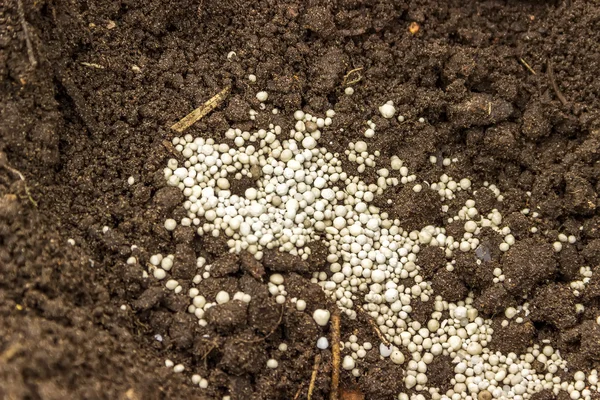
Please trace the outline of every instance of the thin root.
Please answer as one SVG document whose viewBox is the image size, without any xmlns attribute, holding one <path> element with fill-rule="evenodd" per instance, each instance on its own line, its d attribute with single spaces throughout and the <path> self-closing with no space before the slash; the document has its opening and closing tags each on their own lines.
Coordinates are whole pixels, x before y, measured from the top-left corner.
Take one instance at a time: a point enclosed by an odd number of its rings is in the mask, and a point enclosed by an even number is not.
<svg viewBox="0 0 600 400">
<path fill-rule="evenodd" d="M 519 58 L 520 61 L 533 75 L 537 75 L 535 71 L 523 58 Z"/>
<path fill-rule="evenodd" d="M 321 360 L 322 357 L 320 353 L 317 353 L 315 357 L 315 362 L 314 364 L 308 391 L 307 398 L 309 400 L 311 400 L 314 389 L 317 376 Z"/>
<path fill-rule="evenodd" d="M 351 70 L 344 76 L 342 86 L 348 86 L 359 82 L 362 78 L 362 76 L 357 72 L 363 70 L 363 67 L 359 67 Z M 357 78 L 354 79 L 350 81 L 348 81 L 348 79 L 352 73 L 357 73 Z"/>
<path fill-rule="evenodd" d="M 26 20 L 25 19 L 25 14 L 22 2 L 21 0 L 17 0 L 18 12 L 18 16 L 24 33 L 26 44 L 28 57 L 32 67 L 37 67 L 37 61 L 35 58 L 33 49 Z"/>
<path fill-rule="evenodd" d="M 357 308 L 360 312 L 364 314 L 369 324 L 373 329 L 378 337 L 386 346 L 390 346 L 392 344 L 385 337 L 375 322 L 364 310 L 361 306 L 357 306 Z"/>
<path fill-rule="evenodd" d="M 556 94 L 556 95 L 563 105 L 564 107 L 568 104 L 567 100 L 560 90 L 556 82 L 554 74 L 552 62 L 550 60 L 548 63 L 548 73 L 551 84 Z"/>
<path fill-rule="evenodd" d="M 28 198 L 33 205 L 37 208 L 38 207 L 38 203 L 34 200 L 30 192 L 29 188 L 25 182 L 25 178 L 21 172 L 5 164 L 2 166 L 8 170 L 19 177 L 25 184 L 24 186 L 26 194 L 27 194 Z"/>
<path fill-rule="evenodd" d="M 293 398 L 293 400 L 297 400 L 302 392 L 302 390 L 304 385 L 305 384 L 301 383 L 298 389 Z"/>
<path fill-rule="evenodd" d="M 8 362 L 23 349 L 23 346 L 19 343 L 15 343 L 9 347 L 2 353 L 0 355 L 0 361 L 4 363 Z"/>
<path fill-rule="evenodd" d="M 340 346 L 340 316 L 339 309 L 336 308 L 332 316 L 331 323 L 331 337 L 332 359 L 332 373 L 330 395 L 330 400 L 338 400 L 339 383 L 340 373 L 340 355 L 341 351 Z"/>
<path fill-rule="evenodd" d="M 99 69 L 104 69 L 105 67 L 99 64 L 94 63 L 82 62 L 81 63 L 82 65 L 87 67 Z"/>
<path fill-rule="evenodd" d="M 192 125 L 198 121 L 219 105 L 225 98 L 229 92 L 232 86 L 228 86 L 225 88 L 202 105 L 191 112 L 178 122 L 171 126 L 171 130 L 172 129 L 178 132 L 182 132 Z"/>
</svg>

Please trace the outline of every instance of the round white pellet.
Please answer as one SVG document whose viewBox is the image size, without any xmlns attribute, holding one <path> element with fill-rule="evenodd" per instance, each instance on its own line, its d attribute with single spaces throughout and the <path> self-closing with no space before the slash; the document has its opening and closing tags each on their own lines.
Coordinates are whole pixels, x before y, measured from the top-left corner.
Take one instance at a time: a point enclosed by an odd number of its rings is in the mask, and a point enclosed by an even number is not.
<svg viewBox="0 0 600 400">
<path fill-rule="evenodd" d="M 216 300 L 217 304 L 223 304 L 229 302 L 230 298 L 230 295 L 225 291 L 219 291 L 216 296 Z"/>
<path fill-rule="evenodd" d="M 329 343 L 327 338 L 325 337 L 320 337 L 317 341 L 317 348 L 324 350 L 328 348 L 329 347 Z"/>
<path fill-rule="evenodd" d="M 173 219 L 167 219 L 164 224 L 165 229 L 169 230 L 167 231 L 172 231 L 176 228 L 177 224 L 177 222 Z"/>
<path fill-rule="evenodd" d="M 396 111 L 395 107 L 389 102 L 379 107 L 379 111 L 382 117 L 389 119 L 393 117 Z"/>
<path fill-rule="evenodd" d="M 348 356 L 345 356 L 342 362 L 342 368 L 344 368 L 346 370 L 351 370 L 355 368 L 355 360 L 351 357 L 353 356 L 346 355 Z"/>
<path fill-rule="evenodd" d="M 390 354 L 390 358 L 393 363 L 398 364 L 402 364 L 405 362 L 405 358 L 404 354 L 400 351 L 399 350 L 395 350 Z"/>
<path fill-rule="evenodd" d="M 261 91 L 256 94 L 256 98 L 261 102 L 263 102 L 267 101 L 268 97 L 268 93 L 264 91 Z"/>
<path fill-rule="evenodd" d="M 313 314 L 313 318 L 318 325 L 321 326 L 325 326 L 328 324 L 330 317 L 330 313 L 328 310 L 320 309 L 316 309 Z"/>
</svg>

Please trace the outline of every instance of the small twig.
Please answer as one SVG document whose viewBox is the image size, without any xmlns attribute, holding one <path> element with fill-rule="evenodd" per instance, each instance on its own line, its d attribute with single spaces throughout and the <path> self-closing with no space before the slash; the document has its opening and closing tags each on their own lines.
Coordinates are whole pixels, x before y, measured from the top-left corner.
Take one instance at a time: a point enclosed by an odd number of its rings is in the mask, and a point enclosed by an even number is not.
<svg viewBox="0 0 600 400">
<path fill-rule="evenodd" d="M 360 71 L 364 68 L 363 67 L 359 67 L 351 70 L 344 76 L 342 86 L 348 86 L 354 84 L 358 82 L 362 79 L 362 76 L 357 72 Z M 355 79 L 351 81 L 347 81 L 347 80 L 351 74 L 356 72 L 358 76 L 356 79 Z"/>
<path fill-rule="evenodd" d="M 523 58 L 519 58 L 520 61 L 533 75 L 537 75 L 535 71 Z"/>
<path fill-rule="evenodd" d="M 386 346 L 390 346 L 392 344 L 385 337 L 375 322 L 366 312 L 362 307 L 357 305 L 357 310 L 358 308 L 359 312 L 363 313 L 367 319 L 368 322 L 371 326 L 379 338 Z"/>
<path fill-rule="evenodd" d="M 567 100 L 560 90 L 556 82 L 554 74 L 552 62 L 550 60 L 548 63 L 548 73 L 551 84 L 556 94 L 556 95 L 563 105 L 564 107 L 568 104 Z"/>
<path fill-rule="evenodd" d="M 25 186 L 25 191 L 30 201 L 34 206 L 34 207 L 38 207 L 38 203 L 34 200 L 26 183 L 25 182 L 25 178 L 21 172 L 13 168 L 6 164 L 2 165 L 2 166 L 11 172 L 16 175 L 25 183 L 24 188 Z"/>
<path fill-rule="evenodd" d="M 340 361 L 341 355 L 340 343 L 341 339 L 340 328 L 340 313 L 338 308 L 336 307 L 331 319 L 331 338 L 332 360 L 332 373 L 330 395 L 330 400 L 338 400 L 339 381 L 340 373 Z"/>
<path fill-rule="evenodd" d="M 99 69 L 104 69 L 105 67 L 101 65 L 95 63 L 81 62 L 81 64 L 87 67 L 89 67 Z"/>
<path fill-rule="evenodd" d="M 312 395 L 314 390 L 316 380 L 321 360 L 321 354 L 317 353 L 315 357 L 315 360 L 312 373 L 308 391 L 307 399 L 310 400 L 312 399 Z"/>
<path fill-rule="evenodd" d="M 213 344 L 205 353 L 202 357 L 201 359 L 204 361 L 212 351 L 218 347 L 218 344 Z"/>
<path fill-rule="evenodd" d="M 297 400 L 302 392 L 302 391 L 304 384 L 305 383 L 301 383 L 298 389 L 293 398 L 293 400 Z"/>
<path fill-rule="evenodd" d="M 281 311 L 279 319 L 277 323 L 267 335 L 263 337 L 257 339 L 251 340 L 245 340 L 241 339 L 237 341 L 244 343 L 257 343 L 265 340 L 273 334 L 277 329 L 281 323 L 283 318 L 285 305 L 281 305 Z"/>
<path fill-rule="evenodd" d="M 202 105 L 191 112 L 178 122 L 171 126 L 171 130 L 172 129 L 178 132 L 182 132 L 202 118 L 219 105 L 224 99 L 229 92 L 232 86 L 228 86 L 225 88 Z"/>
<path fill-rule="evenodd" d="M 19 343 L 15 343 L 9 347 L 1 354 L 0 355 L 0 361 L 4 363 L 8 362 L 9 361 L 22 350 L 23 350 L 23 346 Z"/>
<path fill-rule="evenodd" d="M 37 61 L 35 58 L 33 48 L 31 41 L 27 24 L 25 18 L 25 14 L 22 2 L 21 0 L 17 0 L 18 11 L 18 15 L 25 37 L 26 44 L 27 48 L 28 57 L 32 67 L 37 67 Z"/>
</svg>

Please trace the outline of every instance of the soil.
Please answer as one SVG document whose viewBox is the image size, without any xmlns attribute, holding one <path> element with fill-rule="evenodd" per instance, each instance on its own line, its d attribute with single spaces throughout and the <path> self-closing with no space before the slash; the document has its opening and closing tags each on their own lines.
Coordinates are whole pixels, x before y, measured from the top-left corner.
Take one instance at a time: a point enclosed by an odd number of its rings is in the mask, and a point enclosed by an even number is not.
<svg viewBox="0 0 600 400">
<path fill-rule="evenodd" d="M 519 353 L 534 341 L 548 340 L 569 361 L 569 371 L 588 370 L 600 362 L 600 328 L 594 321 L 600 313 L 600 79 L 600 5 L 585 0 L 541 1 L 332 0 L 276 1 L 6 0 L 0 10 L 0 399 L 174 399 L 183 398 L 282 399 L 305 398 L 316 353 L 315 339 L 327 333 L 309 315 L 275 303 L 262 279 L 266 272 L 280 271 L 294 283 L 294 296 L 307 300 L 308 310 L 333 306 L 310 281 L 311 272 L 324 267 L 322 250 L 305 263 L 273 253 L 261 265 L 245 256 L 226 258 L 227 244 L 220 239 L 197 239 L 190 228 L 179 227 L 172 235 L 161 226 L 166 217 L 182 215 L 180 191 L 165 187 L 162 170 L 173 154 L 170 125 L 230 84 L 232 92 L 224 104 L 185 132 L 218 138 L 231 126 L 249 127 L 275 123 L 289 130 L 288 116 L 298 108 L 318 114 L 332 107 L 337 112 L 332 131 L 323 135 L 330 150 L 343 152 L 349 141 L 361 139 L 368 119 L 377 124 L 377 135 L 366 142 L 386 160 L 397 154 L 418 176 L 431 181 L 443 173 L 470 178 L 478 187 L 485 181 L 496 184 L 506 196 L 501 204 L 484 189 L 475 194 L 479 210 L 497 208 L 515 225 L 516 247 L 501 255 L 491 237 L 485 267 L 468 258 L 449 273 L 433 253 L 422 256 L 438 292 L 463 296 L 470 290 L 498 325 L 491 347 Z M 176 255 L 180 277 L 190 279 L 195 269 L 185 268 L 200 254 L 218 262 L 218 277 L 204 282 L 204 293 L 244 291 L 261 300 L 247 305 L 236 302 L 210 310 L 209 327 L 199 327 L 182 301 L 153 280 L 143 279 L 138 265 L 127 265 L 127 258 L 134 255 L 142 265 L 156 252 Z M 367 359 L 362 379 L 342 371 L 343 397 L 391 400 L 401 389 L 402 368 Z M 411 190 L 385 193 L 393 201 L 386 211 L 409 226 L 442 223 L 435 198 L 421 204 Z M 524 303 L 523 294 L 529 297 L 531 316 L 516 327 L 503 328 L 498 311 Z M 328 398 L 332 355 L 324 351 L 312 399 Z M 187 376 L 163 367 L 165 358 L 180 362 L 209 380 L 209 388 L 201 391 Z M 342 317 L 342 338 L 359 331 L 362 339 L 379 343 L 370 326 Z M 372 112 L 389 99 L 407 119 L 399 128 Z M 584 264 L 595 275 L 579 299 L 567 287 Z M 279 115 L 261 111 L 253 122 L 246 111 L 258 108 L 257 90 L 268 90 L 270 102 L 281 110 Z M 435 382 L 443 387 L 452 373 L 449 358 L 435 360 Z M 488 274 L 501 264 L 508 280 L 502 289 L 488 287 Z M 576 244 L 563 244 L 564 252 L 553 254 L 551 246 L 559 233 L 576 236 Z M 345 75 L 354 68 L 363 68 L 346 78 L 361 77 L 352 96 L 344 95 Z M 430 155 L 459 159 L 448 168 L 428 162 Z M 279 369 L 264 369 L 268 355 L 277 355 Z M 584 305 L 581 314 L 569 312 L 575 303 Z M 277 349 L 281 341 L 289 344 L 286 352 Z M 553 399 L 553 393 L 543 392 L 538 398 Z M 257 84 L 249 83 L 248 74 L 256 74 Z M 418 24 L 418 32 L 410 33 L 410 23 Z M 534 236 L 528 229 L 535 225 L 540 232 Z M 529 207 L 528 217 L 518 212 Z"/>
</svg>

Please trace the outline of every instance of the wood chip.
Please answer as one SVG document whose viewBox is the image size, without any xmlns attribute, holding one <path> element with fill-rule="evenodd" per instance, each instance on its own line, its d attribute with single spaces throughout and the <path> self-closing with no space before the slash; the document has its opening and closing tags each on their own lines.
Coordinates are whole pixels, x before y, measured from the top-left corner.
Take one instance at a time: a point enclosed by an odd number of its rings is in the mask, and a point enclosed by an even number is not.
<svg viewBox="0 0 600 400">
<path fill-rule="evenodd" d="M 202 105 L 191 112 L 178 122 L 171 126 L 171 130 L 172 129 L 178 132 L 182 132 L 198 121 L 206 115 L 211 111 L 215 109 L 225 98 L 229 92 L 231 88 L 229 85 L 220 92 Z"/>
</svg>

